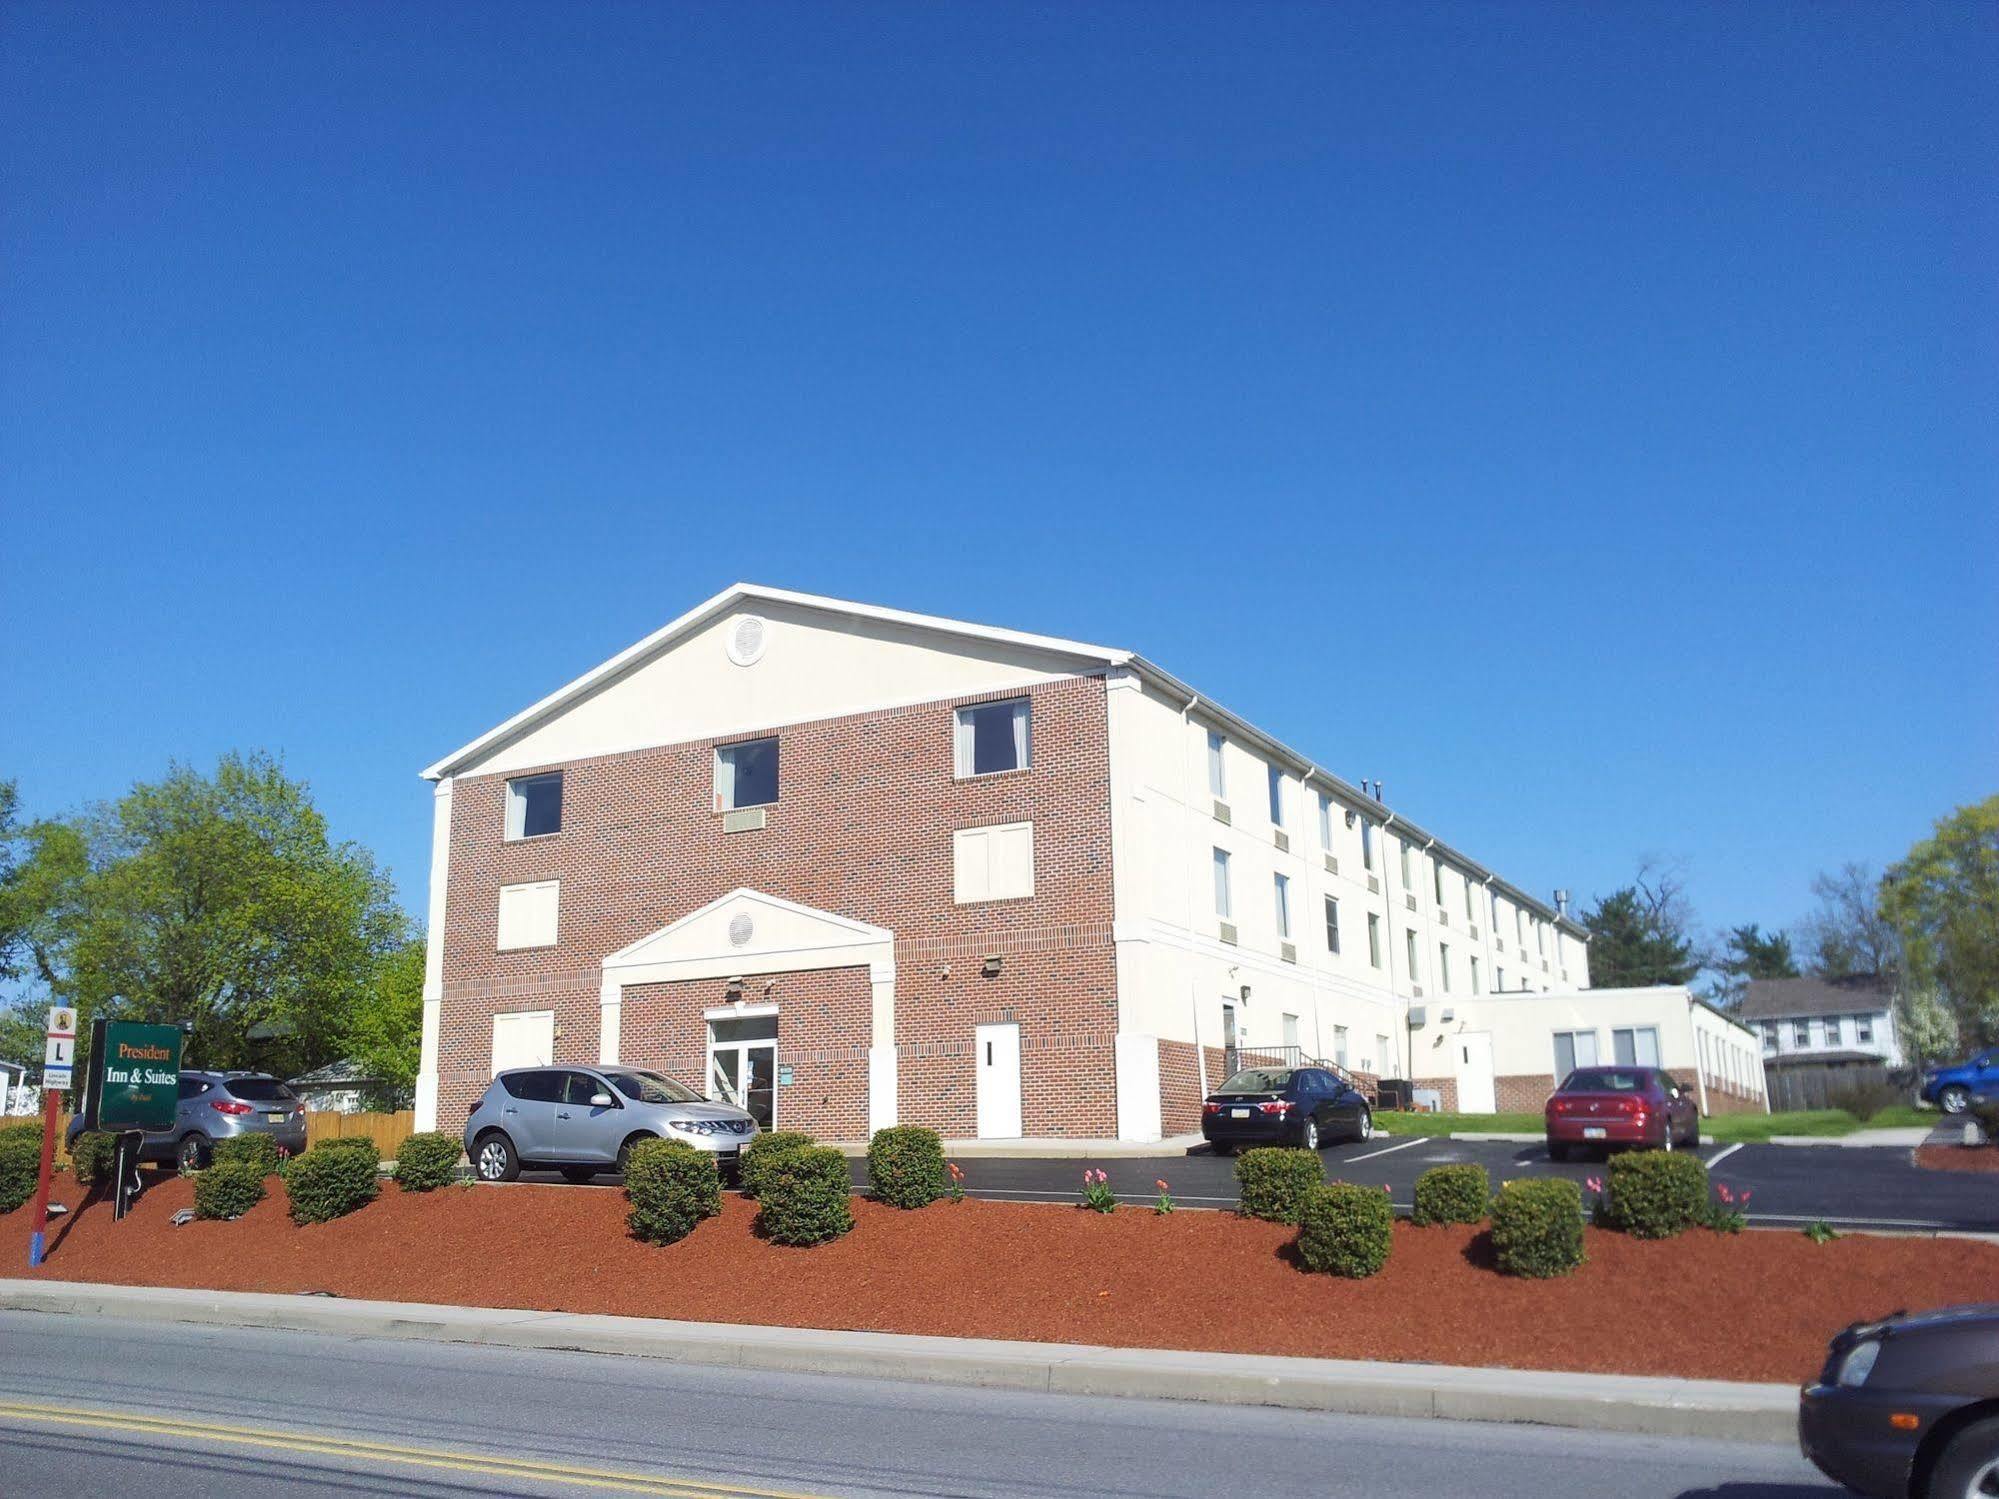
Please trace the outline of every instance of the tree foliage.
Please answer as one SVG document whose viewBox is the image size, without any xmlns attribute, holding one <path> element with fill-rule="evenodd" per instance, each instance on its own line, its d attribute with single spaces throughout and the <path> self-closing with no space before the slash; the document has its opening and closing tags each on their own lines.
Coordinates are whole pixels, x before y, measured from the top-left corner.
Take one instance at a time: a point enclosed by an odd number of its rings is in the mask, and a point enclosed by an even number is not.
<svg viewBox="0 0 1999 1499">
<path fill-rule="evenodd" d="M 1880 880 L 1869 866 L 1850 862 L 1835 872 L 1820 873 L 1811 884 L 1817 907 L 1798 926 L 1803 961 L 1812 975 L 1828 979 L 1876 977 L 1892 984 L 1899 975 L 1898 943 L 1893 928 L 1879 912 Z"/>
<path fill-rule="evenodd" d="M 1748 923 L 1731 929 L 1724 940 L 1724 946 L 1713 965 L 1720 978 L 1713 997 L 1725 1007 L 1732 1009 L 1739 1005 L 1747 983 L 1753 980 L 1799 977 L 1800 973 L 1788 934 L 1781 931 L 1765 935 L 1757 923 Z"/>
<path fill-rule="evenodd" d="M 1676 875 L 1647 866 L 1633 883 L 1604 896 L 1580 920 L 1591 935 L 1589 951 L 1590 977 L 1593 987 L 1628 987 L 1687 984 L 1701 967 L 1692 939 L 1683 888 Z"/>
<path fill-rule="evenodd" d="M 1887 871 L 1881 886 L 1879 912 L 1899 939 L 1906 987 L 1913 993 L 1934 992 L 1951 1012 L 1965 1041 L 1999 1039 L 1999 794 L 1961 808 L 1937 822 L 1933 835 L 1913 846 L 1906 857 Z"/>
</svg>

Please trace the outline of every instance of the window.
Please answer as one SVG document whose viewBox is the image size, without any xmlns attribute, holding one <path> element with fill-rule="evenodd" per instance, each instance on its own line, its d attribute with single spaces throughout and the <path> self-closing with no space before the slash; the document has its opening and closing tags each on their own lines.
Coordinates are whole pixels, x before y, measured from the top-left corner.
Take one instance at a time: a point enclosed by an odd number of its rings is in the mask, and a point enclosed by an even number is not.
<svg viewBox="0 0 1999 1499">
<path fill-rule="evenodd" d="M 1226 796 L 1226 779 L 1224 755 L 1225 738 L 1222 734 L 1212 730 L 1207 733 L 1207 757 L 1209 788 L 1214 799 L 1223 800 Z"/>
<path fill-rule="evenodd" d="M 1617 1065 L 1627 1066 L 1659 1067 L 1659 1048 L 1658 1033 L 1656 1027 L 1613 1028 L 1613 1059 Z"/>
<path fill-rule="evenodd" d="M 1516 921 L 1516 944 L 1524 949 L 1525 941 L 1525 916 L 1523 908 L 1515 907 Z"/>
<path fill-rule="evenodd" d="M 1793 1022 L 1793 1043 L 1795 1047 L 1803 1049 L 1810 1049 L 1811 1044 L 1809 1020 L 1800 1019 Z"/>
<path fill-rule="evenodd" d="M 1595 1031 L 1554 1032 L 1555 1076 L 1564 1079 L 1578 1067 L 1592 1067 L 1598 1064 L 1597 1037 Z"/>
<path fill-rule="evenodd" d="M 1403 890 L 1408 890 L 1412 888 L 1410 848 L 1408 844 L 1398 840 L 1400 875 L 1400 879 Z"/>
<path fill-rule="evenodd" d="M 1475 910 L 1474 887 L 1471 879 L 1468 875 L 1463 882 L 1465 919 L 1469 923 L 1475 921 Z"/>
<path fill-rule="evenodd" d="M 1537 955 L 1545 955 L 1544 937 L 1545 933 L 1545 924 L 1538 916 L 1534 922 Z"/>
<path fill-rule="evenodd" d="M 1499 898 L 1496 892 L 1489 892 L 1490 912 L 1490 924 L 1496 936 L 1498 931 L 1500 919 L 1500 905 Z"/>
<path fill-rule="evenodd" d="M 1318 800 L 1319 841 L 1323 850 L 1331 851 L 1333 845 L 1333 827 L 1332 804 L 1330 797 L 1323 793 L 1319 793 Z"/>
<path fill-rule="evenodd" d="M 499 891 L 497 945 L 499 950 L 507 950 L 551 946 L 557 942 L 559 901 L 559 880 L 502 886 Z"/>
<path fill-rule="evenodd" d="M 1213 852 L 1213 870 L 1215 909 L 1218 916 L 1226 921 L 1232 914 L 1230 879 L 1230 856 L 1227 851 L 1217 848 Z"/>
<path fill-rule="evenodd" d="M 1444 872 L 1441 860 L 1432 859 L 1433 891 L 1435 904 L 1441 908 L 1444 904 Z"/>
<path fill-rule="evenodd" d="M 1341 953 L 1341 947 L 1337 898 L 1327 895 L 1324 899 L 1324 908 L 1327 949 L 1329 953 L 1336 954 Z"/>
<path fill-rule="evenodd" d="M 1374 826 L 1369 820 L 1361 818 L 1361 828 L 1364 869 L 1372 872 L 1375 868 Z"/>
<path fill-rule="evenodd" d="M 1237 1010 L 1235 1004 L 1227 999 L 1222 1002 L 1222 1030 L 1224 1047 L 1231 1050 L 1238 1046 L 1239 1038 L 1237 1023 Z"/>
<path fill-rule="evenodd" d="M 1856 1015 L 1854 1019 L 1856 1045 L 1870 1045 L 1873 1041 L 1873 1028 L 1872 1023 L 1873 1017 L 1869 1015 Z"/>
<path fill-rule="evenodd" d="M 1333 1031 L 1334 1041 L 1334 1060 L 1342 1069 L 1348 1065 L 1348 1029 L 1344 1026 L 1335 1026 Z"/>
<path fill-rule="evenodd" d="M 1289 877 L 1279 872 L 1274 877 L 1275 913 L 1278 936 L 1286 941 L 1291 938 L 1291 925 L 1289 891 L 1290 883 Z"/>
<path fill-rule="evenodd" d="M 511 840 L 549 835 L 561 831 L 561 821 L 563 777 L 560 772 L 510 780 L 506 783 L 505 838 Z"/>
<path fill-rule="evenodd" d="M 1451 987 L 1448 944 L 1439 942 L 1439 981 L 1442 991 L 1446 993 L 1450 992 Z"/>
<path fill-rule="evenodd" d="M 1284 788 L 1284 777 L 1282 771 L 1273 765 L 1268 768 L 1267 777 L 1270 820 L 1275 827 L 1281 828 L 1285 827 Z"/>
<path fill-rule="evenodd" d="M 1034 894 L 1033 823 L 1023 822 L 960 830 L 953 833 L 954 901 L 959 904 L 1030 897 Z"/>
<path fill-rule="evenodd" d="M 1414 929 L 1405 929 L 1406 955 L 1409 979 L 1412 983 L 1420 982 L 1418 937 Z"/>
<path fill-rule="evenodd" d="M 1477 995 L 1481 992 L 1479 958 L 1474 956 L 1469 959 L 1470 985 L 1472 994 Z"/>
<path fill-rule="evenodd" d="M 777 739 L 771 738 L 724 746 L 716 750 L 715 773 L 715 796 L 717 810 L 729 810 L 774 804 L 778 799 L 779 754 Z"/>
<path fill-rule="evenodd" d="M 1030 704 L 1025 698 L 1012 701 L 980 704 L 956 710 L 955 769 L 960 778 L 1026 769 L 1031 763 Z"/>
<path fill-rule="evenodd" d="M 1282 1032 L 1282 1044 L 1288 1048 L 1296 1048 L 1300 1045 L 1299 1036 L 1299 1018 L 1296 1014 L 1286 1013 L 1281 1016 Z"/>
<path fill-rule="evenodd" d="M 1379 916 L 1371 912 L 1367 918 L 1369 957 L 1371 966 L 1377 969 L 1382 968 L 1382 959 Z"/>
<path fill-rule="evenodd" d="M 1779 1027 L 1773 1022 L 1765 1022 L 1760 1026 L 1764 1053 L 1775 1053 L 1779 1046 Z"/>
<path fill-rule="evenodd" d="M 1838 1048 L 1842 1043 L 1842 1026 L 1841 1017 L 1828 1016 L 1823 1019 L 1825 1043 L 1826 1048 Z"/>
<path fill-rule="evenodd" d="M 1505 993 L 1506 978 L 1503 966 L 1497 966 L 1495 970 L 1495 992 Z"/>
</svg>

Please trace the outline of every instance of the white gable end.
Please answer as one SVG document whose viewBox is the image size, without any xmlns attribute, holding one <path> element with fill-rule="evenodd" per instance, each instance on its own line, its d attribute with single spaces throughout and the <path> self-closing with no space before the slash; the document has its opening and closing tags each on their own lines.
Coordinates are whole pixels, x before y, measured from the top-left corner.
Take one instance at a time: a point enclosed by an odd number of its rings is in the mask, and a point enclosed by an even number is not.
<svg viewBox="0 0 1999 1499">
<path fill-rule="evenodd" d="M 767 971 L 773 963 L 809 954 L 818 962 L 851 950 L 850 962 L 867 962 L 871 952 L 893 944 L 892 931 L 741 887 L 602 960 L 606 972 L 652 968 L 664 965 L 697 965 L 706 973 Z"/>
</svg>

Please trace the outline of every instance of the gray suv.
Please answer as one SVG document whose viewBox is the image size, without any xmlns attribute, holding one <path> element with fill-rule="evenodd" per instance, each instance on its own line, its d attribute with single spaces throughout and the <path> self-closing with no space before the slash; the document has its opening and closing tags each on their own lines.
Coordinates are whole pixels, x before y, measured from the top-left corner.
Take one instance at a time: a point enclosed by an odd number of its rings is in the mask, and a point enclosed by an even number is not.
<svg viewBox="0 0 1999 1499">
<path fill-rule="evenodd" d="M 172 1128 L 144 1133 L 141 1160 L 173 1161 L 183 1169 L 199 1169 L 208 1165 L 216 1141 L 251 1133 L 272 1135 L 281 1149 L 295 1155 L 307 1148 L 306 1108 L 286 1084 L 266 1073 L 181 1071 L 177 1112 Z M 66 1139 L 72 1144 L 82 1129 L 81 1116 L 71 1120 Z"/>
<path fill-rule="evenodd" d="M 470 1113 L 464 1132 L 465 1149 L 479 1180 L 514 1181 L 523 1166 L 559 1168 L 570 1181 L 586 1182 L 602 1171 L 623 1171 L 632 1145 L 651 1138 L 677 1140 L 714 1155 L 724 1174 L 733 1174 L 744 1145 L 759 1133 L 755 1119 L 741 1108 L 707 1101 L 685 1086 L 657 1072 L 623 1067 L 549 1067 L 507 1070 L 497 1075 Z"/>
</svg>

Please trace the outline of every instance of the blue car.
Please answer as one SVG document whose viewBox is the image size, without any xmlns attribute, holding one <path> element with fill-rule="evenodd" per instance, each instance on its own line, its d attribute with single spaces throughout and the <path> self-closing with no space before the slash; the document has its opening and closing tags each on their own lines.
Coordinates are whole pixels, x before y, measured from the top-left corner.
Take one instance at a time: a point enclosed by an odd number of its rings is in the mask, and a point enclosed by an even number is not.
<svg viewBox="0 0 1999 1499">
<path fill-rule="evenodd" d="M 1963 1114 L 1975 1094 L 1990 1094 L 1999 1089 L 1999 1047 L 1984 1050 L 1965 1061 L 1947 1066 L 1926 1069 L 1920 1094 L 1923 1100 L 1934 1104 L 1945 1114 Z"/>
</svg>

